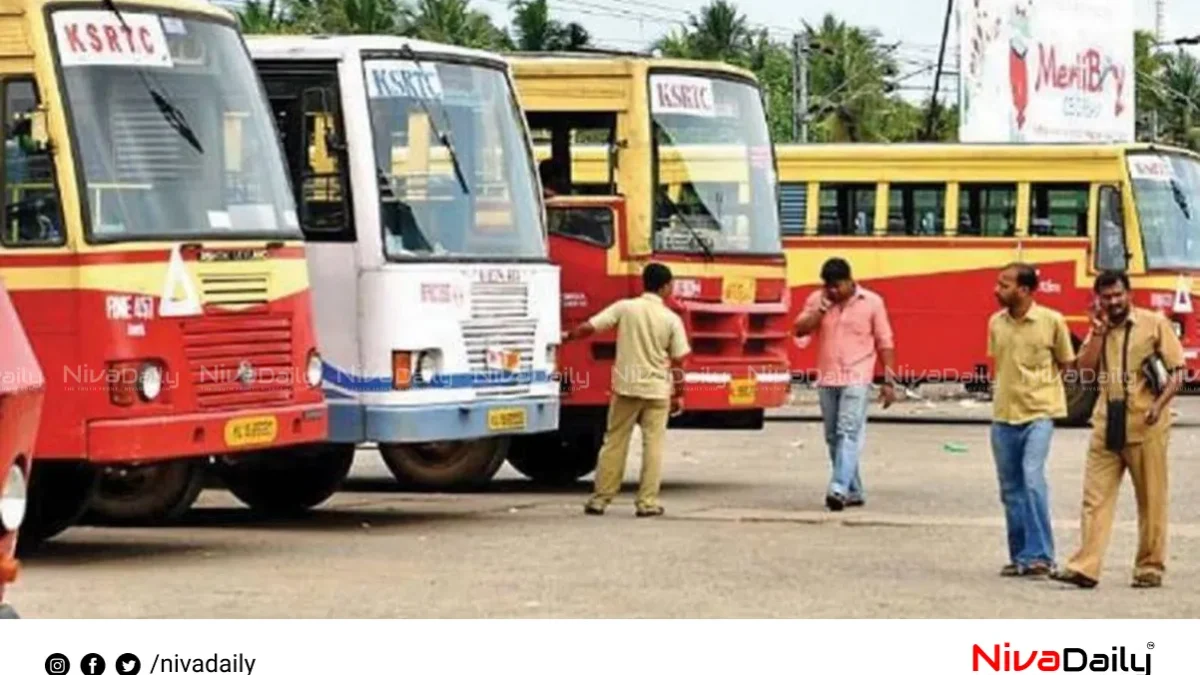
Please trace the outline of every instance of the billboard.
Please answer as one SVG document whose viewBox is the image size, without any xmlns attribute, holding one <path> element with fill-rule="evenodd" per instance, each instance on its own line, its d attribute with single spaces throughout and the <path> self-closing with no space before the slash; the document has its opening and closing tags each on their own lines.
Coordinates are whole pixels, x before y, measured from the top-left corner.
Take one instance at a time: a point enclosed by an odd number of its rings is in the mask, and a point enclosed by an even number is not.
<svg viewBox="0 0 1200 675">
<path fill-rule="evenodd" d="M 1122 142 L 1134 140 L 1134 0 L 962 0 L 959 4 L 958 21 L 960 56 L 960 142 Z"/>
</svg>

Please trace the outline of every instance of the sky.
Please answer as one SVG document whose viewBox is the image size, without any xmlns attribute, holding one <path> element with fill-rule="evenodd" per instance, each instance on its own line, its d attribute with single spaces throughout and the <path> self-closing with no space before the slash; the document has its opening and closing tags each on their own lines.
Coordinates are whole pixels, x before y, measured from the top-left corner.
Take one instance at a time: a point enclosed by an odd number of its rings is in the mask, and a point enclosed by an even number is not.
<svg viewBox="0 0 1200 675">
<path fill-rule="evenodd" d="M 901 85 L 907 97 L 928 96 L 945 14 L 946 0 L 746 0 L 734 0 L 752 24 L 768 28 L 776 39 L 784 40 L 804 22 L 818 23 L 826 13 L 832 13 L 848 23 L 878 29 L 886 44 L 901 43 L 896 52 L 902 75 L 910 75 Z M 685 20 L 689 14 L 706 4 L 706 0 L 549 0 L 553 16 L 559 20 L 580 22 L 591 32 L 597 44 L 607 48 L 638 51 Z M 1164 39 L 1200 34 L 1200 0 L 1166 0 Z M 508 25 L 508 0 L 473 0 L 472 4 L 492 15 L 498 25 Z M 1155 18 L 1154 0 L 1134 0 L 1137 28 L 1153 29 Z M 955 25 L 952 19 L 947 69 L 955 69 Z M 956 82 L 942 80 L 942 88 L 952 97 Z"/>
</svg>

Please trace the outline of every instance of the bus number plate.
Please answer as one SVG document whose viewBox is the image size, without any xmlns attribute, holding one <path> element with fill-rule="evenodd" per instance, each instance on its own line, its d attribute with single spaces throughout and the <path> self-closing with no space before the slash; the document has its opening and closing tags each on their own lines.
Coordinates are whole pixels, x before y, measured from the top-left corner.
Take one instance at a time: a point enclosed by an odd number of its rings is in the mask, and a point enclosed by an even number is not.
<svg viewBox="0 0 1200 675">
<path fill-rule="evenodd" d="M 227 447 L 236 447 L 267 444 L 272 442 L 276 439 L 278 431 L 277 419 L 273 416 L 235 418 L 226 424 L 224 432 L 225 443 Z"/>
<path fill-rule="evenodd" d="M 732 405 L 754 405 L 756 398 L 756 381 L 753 379 L 735 379 L 730 382 L 729 397 L 729 403 Z"/>
<path fill-rule="evenodd" d="M 488 411 L 487 421 L 489 430 L 493 431 L 525 429 L 526 424 L 526 411 L 521 408 L 502 408 Z"/>
<path fill-rule="evenodd" d="M 727 277 L 723 280 L 722 293 L 722 303 L 737 305 L 751 304 L 755 301 L 756 291 L 756 282 L 754 278 L 740 277 Z"/>
</svg>

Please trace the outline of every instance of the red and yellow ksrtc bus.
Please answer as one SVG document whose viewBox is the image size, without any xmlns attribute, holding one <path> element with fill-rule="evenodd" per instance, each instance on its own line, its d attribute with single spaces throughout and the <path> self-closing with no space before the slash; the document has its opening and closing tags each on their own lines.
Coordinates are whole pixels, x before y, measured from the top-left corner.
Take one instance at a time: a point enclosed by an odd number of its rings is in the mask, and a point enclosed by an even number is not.
<svg viewBox="0 0 1200 675">
<path fill-rule="evenodd" d="M 33 462 L 34 440 L 42 407 L 44 384 L 42 373 L 5 288 L 0 283 L 0 619 L 16 617 L 16 613 L 4 600 L 5 586 L 15 580 L 19 569 L 15 556 L 17 535 L 26 512 L 28 482 Z"/>
<path fill-rule="evenodd" d="M 111 521 L 151 520 L 179 514 L 197 497 L 209 458 L 238 497 L 260 509 L 304 508 L 325 499 L 348 468 L 352 454 L 324 447 L 327 423 L 310 308 L 308 275 L 297 213 L 269 108 L 232 14 L 200 0 L 142 1 L 119 4 L 10 0 L 0 22 L 6 40 L 1 85 L 5 124 L 3 185 L 4 219 L 0 226 L 0 271 L 46 376 L 46 410 L 35 441 L 37 457 L 23 542 L 49 537 L 75 521 L 90 506 L 96 518 Z M 256 452 L 301 445 L 304 452 Z"/>
<path fill-rule="evenodd" d="M 986 321 L 998 308 L 993 292 L 999 269 L 1012 261 L 1035 264 L 1041 278 L 1036 300 L 1065 314 L 1077 343 L 1086 335 L 1093 280 L 1102 269 L 1129 273 L 1136 303 L 1170 315 L 1184 345 L 1192 378 L 1200 372 L 1200 322 L 1193 311 L 1193 276 L 1200 267 L 1200 155 L 1169 147 L 1138 145 L 813 144 L 778 146 L 784 243 L 788 261 L 788 283 L 794 306 L 818 285 L 820 264 L 831 255 L 848 259 L 856 279 L 885 297 L 897 337 L 897 367 L 908 382 L 958 381 L 985 388 L 991 374 L 986 352 Z M 1069 378 L 1070 423 L 1085 423 L 1094 403 L 1095 389 Z M 792 371 L 802 377 L 815 366 L 815 350 L 802 338 L 792 346 Z"/>
<path fill-rule="evenodd" d="M 762 428 L 764 410 L 785 404 L 790 388 L 787 354 L 789 335 L 785 264 L 780 244 L 775 163 L 759 86 L 750 72 L 723 64 L 620 55 L 571 53 L 510 56 L 521 102 L 534 137 L 546 200 L 552 259 L 561 266 L 562 320 L 565 329 L 578 324 L 616 300 L 641 294 L 640 272 L 648 262 L 667 263 L 676 278 L 673 308 L 683 319 L 693 351 L 684 363 L 685 413 L 672 425 L 709 428 Z M 573 480 L 592 471 L 603 435 L 615 349 L 614 333 L 564 345 L 558 358 L 564 396 L 559 433 L 515 439 L 509 462 L 535 480 Z"/>
</svg>

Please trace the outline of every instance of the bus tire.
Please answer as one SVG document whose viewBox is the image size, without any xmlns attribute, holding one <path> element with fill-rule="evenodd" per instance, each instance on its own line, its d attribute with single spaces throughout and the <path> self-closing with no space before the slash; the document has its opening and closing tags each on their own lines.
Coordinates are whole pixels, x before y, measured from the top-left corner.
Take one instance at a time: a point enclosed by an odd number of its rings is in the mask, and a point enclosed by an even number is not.
<svg viewBox="0 0 1200 675">
<path fill-rule="evenodd" d="M 443 490 L 479 488 L 487 484 L 501 467 L 506 459 L 510 444 L 508 438 L 486 438 L 461 441 L 451 441 L 416 444 L 378 444 L 382 459 L 397 481 L 406 488 Z"/>
<path fill-rule="evenodd" d="M 508 461 L 516 470 L 536 483 L 549 486 L 568 486 L 595 470 L 603 434 L 580 432 L 568 437 L 557 431 L 549 433 L 515 438 L 509 452 Z"/>
<path fill-rule="evenodd" d="M 26 516 L 20 528 L 18 540 L 18 553 L 32 551 L 45 541 L 59 534 L 77 522 L 85 512 L 98 484 L 99 472 L 94 466 L 84 462 L 35 461 L 29 486 Z"/>
<path fill-rule="evenodd" d="M 253 510 L 273 515 L 295 515 L 314 508 L 328 500 L 341 486 L 352 466 L 355 454 L 355 445 L 320 444 L 311 447 L 291 450 L 277 450 L 231 461 L 218 461 L 217 470 L 227 488 L 241 501 Z"/>
<path fill-rule="evenodd" d="M 137 525 L 161 523 L 176 520 L 186 514 L 204 488 L 205 464 L 204 460 L 186 459 L 135 465 L 118 465 L 102 467 L 98 485 L 85 517 L 86 522 L 109 525 Z"/>
</svg>

